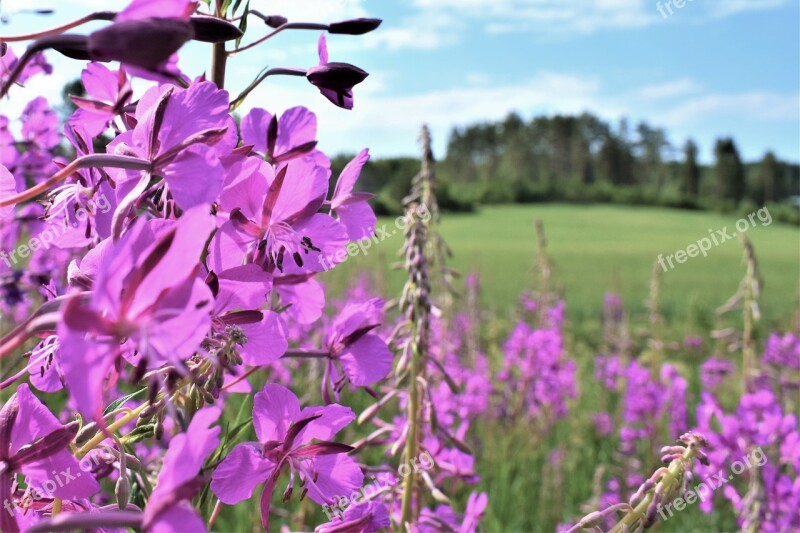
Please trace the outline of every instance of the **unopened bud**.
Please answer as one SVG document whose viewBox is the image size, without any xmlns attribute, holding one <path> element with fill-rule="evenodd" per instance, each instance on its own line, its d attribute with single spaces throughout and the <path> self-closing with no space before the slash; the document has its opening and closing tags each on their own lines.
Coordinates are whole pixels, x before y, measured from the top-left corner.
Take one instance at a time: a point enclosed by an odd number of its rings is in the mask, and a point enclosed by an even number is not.
<svg viewBox="0 0 800 533">
<path fill-rule="evenodd" d="M 328 32 L 332 34 L 337 34 L 360 35 L 370 32 L 379 27 L 382 22 L 382 19 L 370 18 L 358 18 L 329 24 Z"/>
<path fill-rule="evenodd" d="M 189 21 L 194 33 L 194 40 L 203 42 L 214 43 L 219 43 L 241 38 L 243 33 L 238 27 L 225 20 L 215 17 L 199 15 L 191 17 Z"/>
<path fill-rule="evenodd" d="M 90 34 L 88 41 L 88 50 L 94 60 L 101 61 L 119 61 L 150 70 L 156 70 L 163 64 L 188 41 L 193 38 L 193 31 L 189 22 L 178 19 L 164 18 L 150 18 L 118 22 Z"/>
<path fill-rule="evenodd" d="M 127 474 L 123 472 L 118 479 L 115 486 L 115 495 L 119 509 L 122 510 L 126 509 L 130 498 L 131 490 L 130 483 L 128 479 Z"/>
<path fill-rule="evenodd" d="M 272 15 L 270 16 L 262 17 L 266 25 L 273 28 L 277 28 L 287 23 L 288 19 L 285 17 L 277 15 Z"/>
<path fill-rule="evenodd" d="M 332 62 L 310 68 L 306 74 L 307 79 L 314 85 L 322 89 L 328 89 L 336 91 L 347 90 L 360 83 L 368 76 L 367 72 L 349 63 Z"/>
</svg>

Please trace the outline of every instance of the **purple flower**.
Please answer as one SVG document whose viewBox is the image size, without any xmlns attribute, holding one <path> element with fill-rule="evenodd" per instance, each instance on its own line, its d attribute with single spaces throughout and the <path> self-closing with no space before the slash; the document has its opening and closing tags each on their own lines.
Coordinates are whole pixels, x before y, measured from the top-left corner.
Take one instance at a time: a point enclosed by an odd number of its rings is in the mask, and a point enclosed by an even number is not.
<svg viewBox="0 0 800 533">
<path fill-rule="evenodd" d="M 368 149 L 365 148 L 351 161 L 346 165 L 339 177 L 331 201 L 331 212 L 347 229 L 349 241 L 354 241 L 372 237 L 377 219 L 367 200 L 373 198 L 373 194 L 353 191 L 354 187 L 363 167 L 370 158 Z"/>
<path fill-rule="evenodd" d="M 14 196 L 17 192 L 17 184 L 14 177 L 5 166 L 0 165 L 0 198 Z M 14 208 L 14 205 L 5 206 L 0 208 L 0 219 L 4 218 L 13 212 Z"/>
<path fill-rule="evenodd" d="M 132 95 L 132 89 L 128 81 L 125 69 L 121 66 L 118 71 L 113 71 L 99 63 L 93 62 L 88 64 L 81 74 L 81 79 L 88 97 L 69 96 L 78 108 L 69 119 L 69 123 L 85 129 L 91 137 L 99 135 L 105 131 L 112 120 L 123 112 L 124 107 L 130 102 Z"/>
<path fill-rule="evenodd" d="M 129 206 L 147 189 L 153 174 L 163 177 L 169 192 L 179 207 L 186 209 L 203 204 L 209 204 L 216 200 L 222 188 L 225 170 L 218 156 L 228 154 L 237 143 L 235 127 L 228 113 L 228 93 L 217 89 L 212 82 L 194 82 L 185 90 L 166 85 L 150 89 L 140 99 L 135 113 L 136 125 L 134 129 L 117 136 L 108 148 L 118 154 L 130 155 L 151 161 L 153 165 L 153 172 L 111 170 L 110 173 L 118 183 L 117 197 L 122 205 Z"/>
<path fill-rule="evenodd" d="M 701 367 L 701 382 L 704 389 L 710 391 L 714 390 L 727 376 L 735 372 L 735 367 L 734 362 L 728 359 L 710 358 L 705 361 Z"/>
<path fill-rule="evenodd" d="M 27 140 L 45 149 L 51 149 L 58 145 L 60 141 L 59 133 L 60 125 L 58 115 L 50 107 L 46 98 L 40 96 L 30 101 L 24 109 L 21 118 L 23 123 L 22 128 L 23 137 Z"/>
<path fill-rule="evenodd" d="M 211 426 L 220 417 L 220 409 L 215 407 L 202 409 L 195 414 L 185 433 L 181 433 L 172 438 L 164 458 L 156 486 L 149 498 L 144 513 L 142 528 L 146 532 L 173 531 L 189 531 L 200 533 L 206 531 L 205 523 L 191 504 L 191 499 L 202 486 L 204 480 L 197 478 L 206 459 L 218 445 L 220 428 Z"/>
<path fill-rule="evenodd" d="M 38 495 L 68 499 L 86 498 L 101 489 L 95 479 L 81 468 L 77 459 L 68 450 L 68 446 L 78 431 L 77 421 L 64 427 L 56 418 L 30 391 L 28 384 L 21 384 L 14 395 L 7 401 L 0 411 L 0 496 L 7 507 L 0 512 L 0 530 L 7 533 L 18 532 L 17 511 L 9 513 L 8 505 L 13 502 L 12 487 L 18 473 L 25 475 L 29 485 Z"/>
<path fill-rule="evenodd" d="M 390 526 L 389 512 L 385 504 L 377 501 L 368 501 L 348 506 L 340 518 L 338 517 L 327 523 L 317 526 L 314 533 L 373 533 Z"/>
<path fill-rule="evenodd" d="M 361 304 L 350 304 L 339 313 L 331 326 L 327 341 L 330 357 L 328 372 L 336 372 L 332 367 L 334 362 L 339 364 L 350 382 L 357 387 L 369 385 L 383 378 L 390 372 L 393 360 L 393 356 L 386 343 L 374 330 L 380 325 L 384 303 L 380 298 L 374 298 Z M 342 386 L 338 384 L 337 391 Z M 334 376 L 331 381 L 336 381 Z"/>
<path fill-rule="evenodd" d="M 318 88 L 323 96 L 339 107 L 346 109 L 353 109 L 353 87 L 365 79 L 369 74 L 357 67 L 347 63 L 329 62 L 325 35 L 323 34 L 319 37 L 318 49 L 320 64 L 307 70 L 306 78 Z"/>
<path fill-rule="evenodd" d="M 53 72 L 53 68 L 46 60 L 44 54 L 40 52 L 36 54 L 25 66 L 21 74 L 17 77 L 16 82 L 22 85 L 32 77 L 41 73 L 49 75 Z M 0 55 L 0 85 L 5 85 L 10 75 L 17 66 L 18 58 L 10 47 L 5 50 L 5 54 Z"/>
<path fill-rule="evenodd" d="M 271 163 L 279 163 L 309 154 L 313 155 L 318 164 L 324 164 L 324 155 L 315 150 L 316 145 L 317 125 L 316 115 L 304 107 L 299 106 L 286 110 L 279 119 L 262 108 L 254 108 L 243 117 L 241 123 L 241 130 L 242 142 L 246 145 L 252 145 L 257 154 L 263 154 Z"/>
<path fill-rule="evenodd" d="M 257 485 L 264 483 L 261 498 L 262 525 L 268 530 L 271 497 L 281 471 L 287 467 L 301 479 L 302 496 L 306 495 L 319 504 L 328 504 L 330 499 L 343 494 L 348 495 L 363 484 L 363 474 L 355 461 L 346 453 L 352 448 L 329 440 L 356 417 L 349 408 L 335 404 L 322 407 L 308 407 L 301 411 L 298 398 L 290 391 L 281 385 L 269 384 L 255 396 L 253 410 L 254 427 L 259 442 L 239 443 L 225 458 L 212 474 L 211 490 L 224 503 L 232 505 L 251 497 Z M 289 497 L 293 489 L 294 479 L 293 475 L 285 497 Z"/>
<path fill-rule="evenodd" d="M 324 202 L 328 189 L 329 169 L 317 165 L 309 159 L 295 159 L 282 165 L 276 172 L 273 167 L 257 158 L 248 157 L 242 167 L 248 170 L 241 172 L 226 184 L 220 198 L 221 207 L 230 213 L 230 219 L 219 228 L 209 251 L 209 266 L 216 271 L 221 271 L 248 263 L 258 264 L 271 272 L 277 270 L 286 274 L 300 274 L 325 270 L 326 258 L 331 258 L 345 246 L 347 239 L 344 227 L 327 214 L 318 213 Z"/>
<path fill-rule="evenodd" d="M 116 203 L 114 189 L 99 169 L 83 169 L 76 172 L 61 185 L 51 190 L 47 207 L 44 216 L 50 223 L 59 225 L 59 238 L 52 243 L 59 248 L 79 248 L 97 243 L 102 239 L 111 236 L 112 217 Z M 92 139 L 87 132 L 78 126 L 68 125 L 64 129 L 65 135 L 79 156 L 94 154 Z"/>
<path fill-rule="evenodd" d="M 208 287 L 197 276 L 200 256 L 214 224 L 204 205 L 186 212 L 177 222 L 154 221 L 150 222 L 138 221 L 116 244 L 106 241 L 94 250 L 87 265 L 81 264 L 84 277 L 94 279 L 92 296 L 88 302 L 78 296 L 70 300 L 63 312 L 63 317 L 58 330 L 61 343 L 60 363 L 70 393 L 83 413 L 90 417 L 98 417 L 102 403 L 104 382 L 120 355 L 135 364 L 159 365 L 168 361 L 179 365 L 197 349 L 211 325 L 210 311 L 213 297 Z"/>
<path fill-rule="evenodd" d="M 257 265 L 249 264 L 223 271 L 216 278 L 217 286 L 213 316 L 215 330 L 237 344 L 244 364 L 252 366 L 261 366 L 276 361 L 285 353 L 288 346 L 285 323 L 279 314 L 273 311 L 260 309 L 268 299 L 272 286 L 272 276 Z"/>
</svg>

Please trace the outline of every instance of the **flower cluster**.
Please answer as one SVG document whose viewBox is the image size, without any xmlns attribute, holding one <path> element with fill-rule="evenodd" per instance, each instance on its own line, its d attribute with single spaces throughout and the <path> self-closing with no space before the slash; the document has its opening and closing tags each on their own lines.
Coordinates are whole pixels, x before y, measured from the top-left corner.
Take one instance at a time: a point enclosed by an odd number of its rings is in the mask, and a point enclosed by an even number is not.
<svg viewBox="0 0 800 533">
<path fill-rule="evenodd" d="M 19 117 L 0 116 L 0 312 L 16 323 L 0 341 L 0 356 L 14 367 L 0 387 L 16 389 L 0 412 L 0 487 L 8 512 L 0 513 L 2 531 L 134 527 L 144 531 L 202 531 L 216 520 L 221 504 L 236 505 L 262 484 L 261 511 L 265 529 L 269 523 L 272 497 L 282 475 L 289 474 L 284 501 L 294 493 L 320 503 L 361 488 L 365 468 L 351 454 L 353 447 L 332 439 L 356 418 L 350 408 L 331 402 L 347 386 L 367 389 L 390 373 L 394 358 L 380 329 L 384 301 L 374 298 L 344 306 L 334 321 L 323 317 L 326 292 L 316 277 L 349 243 L 373 234 L 376 218 L 356 181 L 370 154 L 366 148 L 336 177 L 326 154 L 317 149 L 317 122 L 313 112 L 300 106 L 276 113 L 254 106 L 237 122 L 231 114 L 268 75 L 302 76 L 333 104 L 352 110 L 355 86 L 368 76 L 358 67 L 329 59 L 325 34 L 359 35 L 378 28 L 380 19 L 358 19 L 322 24 L 266 17 L 270 32 L 250 44 L 242 44 L 247 18 L 264 16 L 221 2 L 209 13 L 198 2 L 134 0 L 120 12 L 95 12 L 73 23 L 36 34 L 1 38 L 0 97 L 25 97 L 18 85 L 35 76 L 53 72 L 44 54 L 53 51 L 86 63 L 81 79 L 84 93 L 70 97 L 74 107 L 65 124 L 44 97 L 33 98 Z M 319 63 L 307 68 L 271 68 L 233 98 L 225 88 L 225 61 L 286 30 L 319 30 Z M 253 405 L 254 442 L 240 442 L 242 429 L 216 424 L 227 404 L 240 405 L 254 378 L 279 380 L 260 386 Z M 178 66 L 179 49 L 190 40 L 209 43 L 213 63 L 208 76 L 188 77 Z M 302 408 L 295 390 L 309 384 L 293 378 L 292 369 L 324 364 L 320 386 L 325 405 Z M 31 387 L 45 394 L 67 394 L 66 407 L 55 415 L 33 395 Z M 351 511 L 347 518 L 367 532 L 380 510 Z M 83 459 L 110 453 L 110 466 L 83 469 Z M 106 24 L 86 35 L 63 33 L 92 20 Z M 205 502 L 210 494 L 218 499 L 211 511 L 190 503 L 196 495 Z M 17 42 L 30 42 L 23 54 L 16 55 Z"/>
</svg>

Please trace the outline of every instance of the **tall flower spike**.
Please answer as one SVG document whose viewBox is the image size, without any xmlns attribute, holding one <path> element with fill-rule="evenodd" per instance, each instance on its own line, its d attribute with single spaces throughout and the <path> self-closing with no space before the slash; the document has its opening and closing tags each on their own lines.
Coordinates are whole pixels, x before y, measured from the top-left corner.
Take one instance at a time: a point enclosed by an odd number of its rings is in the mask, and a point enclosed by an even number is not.
<svg viewBox="0 0 800 533">
<path fill-rule="evenodd" d="M 407 430 L 404 455 L 405 461 L 410 461 L 418 455 L 423 432 L 424 412 L 422 401 L 426 395 L 425 391 L 420 390 L 421 384 L 425 382 L 426 366 L 429 348 L 431 304 L 431 291 L 427 256 L 428 224 L 417 216 L 418 204 L 410 202 L 406 210 L 405 253 L 405 268 L 409 279 L 404 288 L 400 305 L 411 332 L 403 347 L 403 352 L 398 368 L 398 372 L 408 391 L 408 399 L 406 407 L 408 413 Z M 419 511 L 416 476 L 410 475 L 404 479 L 403 488 L 401 518 L 401 527 L 406 531 L 416 519 Z"/>
<path fill-rule="evenodd" d="M 614 533 L 636 532 L 651 528 L 660 516 L 664 517 L 666 505 L 682 495 L 686 490 L 693 476 L 693 470 L 695 461 L 708 465 L 708 459 L 704 450 L 708 448 L 708 443 L 702 434 L 690 432 L 681 436 L 679 441 L 683 446 L 667 446 L 662 449 L 663 459 L 670 462 L 668 467 L 659 468 L 639 489 L 631 498 L 629 504 L 621 503 L 602 511 L 589 514 L 570 529 L 568 533 L 576 533 L 583 529 L 596 529 L 603 519 L 611 512 L 626 510 L 626 514 L 609 532 Z"/>
</svg>

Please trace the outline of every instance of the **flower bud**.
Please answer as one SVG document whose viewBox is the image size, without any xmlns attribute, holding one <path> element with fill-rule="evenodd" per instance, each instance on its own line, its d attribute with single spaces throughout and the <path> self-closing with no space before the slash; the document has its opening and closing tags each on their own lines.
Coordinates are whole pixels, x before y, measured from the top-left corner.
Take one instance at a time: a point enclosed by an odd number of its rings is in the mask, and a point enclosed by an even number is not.
<svg viewBox="0 0 800 533">
<path fill-rule="evenodd" d="M 285 17 L 277 15 L 272 15 L 270 16 L 263 17 L 265 24 L 273 28 L 277 28 L 287 23 L 289 20 Z"/>
<path fill-rule="evenodd" d="M 329 24 L 328 32 L 332 34 L 337 34 L 360 35 L 370 32 L 379 27 L 382 22 L 382 19 L 368 18 L 357 18 Z"/>
<path fill-rule="evenodd" d="M 61 36 L 52 43 L 52 48 L 68 58 L 79 60 L 87 61 L 92 59 L 89 50 L 89 37 L 81 35 L 74 35 L 66 34 Z"/>
<path fill-rule="evenodd" d="M 130 498 L 131 490 L 130 483 L 126 474 L 122 472 L 116 483 L 115 488 L 115 495 L 119 509 L 124 510 L 127 506 Z"/>
<path fill-rule="evenodd" d="M 309 69 L 306 74 L 307 79 L 314 85 L 321 89 L 327 89 L 339 92 L 339 91 L 348 90 L 365 80 L 369 73 L 357 67 L 347 63 L 334 62 L 316 66 Z"/>
<path fill-rule="evenodd" d="M 90 34 L 88 41 L 89 52 L 95 61 L 119 61 L 150 70 L 156 70 L 187 42 L 193 38 L 193 31 L 190 23 L 179 19 L 159 18 L 120 21 Z"/>
<path fill-rule="evenodd" d="M 189 19 L 194 35 L 194 40 L 203 42 L 214 43 L 219 43 L 241 38 L 243 33 L 238 27 L 225 20 L 219 18 L 208 16 L 194 16 Z"/>
</svg>

